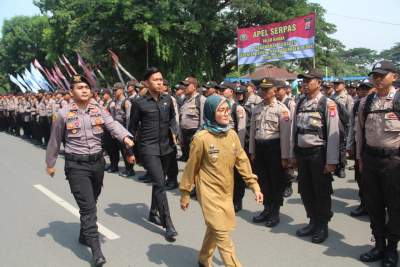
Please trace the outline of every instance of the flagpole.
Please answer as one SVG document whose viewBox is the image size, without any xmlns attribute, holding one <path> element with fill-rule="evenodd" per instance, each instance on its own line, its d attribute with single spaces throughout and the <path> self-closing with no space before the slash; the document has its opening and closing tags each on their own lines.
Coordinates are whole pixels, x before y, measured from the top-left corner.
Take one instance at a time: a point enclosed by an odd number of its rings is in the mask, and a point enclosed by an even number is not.
<svg viewBox="0 0 400 267">
<path fill-rule="evenodd" d="M 315 37 L 314 44 L 314 50 L 313 65 L 314 70 L 316 67 L 316 52 L 317 54 L 316 44 L 317 28 L 317 12 L 318 11 L 314 10 L 315 14 L 315 32 L 314 39 Z"/>
</svg>

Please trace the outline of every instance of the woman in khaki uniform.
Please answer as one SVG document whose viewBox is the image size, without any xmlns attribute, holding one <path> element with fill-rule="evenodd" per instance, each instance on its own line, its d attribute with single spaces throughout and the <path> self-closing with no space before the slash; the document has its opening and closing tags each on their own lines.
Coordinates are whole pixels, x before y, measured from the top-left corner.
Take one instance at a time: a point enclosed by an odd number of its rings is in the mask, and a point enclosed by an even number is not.
<svg viewBox="0 0 400 267">
<path fill-rule="evenodd" d="M 217 246 L 225 266 L 241 266 L 236 256 L 230 234 L 235 227 L 235 214 L 233 204 L 233 187 L 234 183 L 233 174 L 235 166 L 246 183 L 254 191 L 257 203 L 263 203 L 263 196 L 257 182 L 257 178 L 252 172 L 249 160 L 241 145 L 237 133 L 229 128 L 229 114 L 230 108 L 226 99 L 217 95 L 207 97 L 204 108 L 204 129 L 195 135 L 191 144 L 190 155 L 181 180 L 180 189 L 182 193 L 181 202 L 181 208 L 184 210 L 188 209 L 191 189 L 196 185 L 197 198 L 201 206 L 207 227 L 202 247 L 199 254 L 199 266 L 212 267 L 212 256 Z"/>
</svg>

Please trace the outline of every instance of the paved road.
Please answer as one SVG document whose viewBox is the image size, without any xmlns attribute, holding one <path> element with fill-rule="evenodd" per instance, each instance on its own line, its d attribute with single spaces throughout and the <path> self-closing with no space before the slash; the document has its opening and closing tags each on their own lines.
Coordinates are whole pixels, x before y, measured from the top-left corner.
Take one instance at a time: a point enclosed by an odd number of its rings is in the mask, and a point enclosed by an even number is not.
<svg viewBox="0 0 400 267">
<path fill-rule="evenodd" d="M 0 266 L 36 266 L 41 267 L 52 266 L 90 266 L 91 256 L 90 251 L 78 243 L 79 219 L 63 206 L 76 206 L 63 173 L 64 160 L 61 156 L 58 160 L 56 177 L 52 178 L 45 175 L 44 150 L 18 138 L 0 132 L 0 176 L 2 184 L 0 188 L 0 209 L 2 213 L 0 223 L 1 248 L 0 253 Z M 251 217 L 262 208 L 254 202 L 252 193 L 247 190 L 244 202 L 244 210 L 237 215 L 237 228 L 233 235 L 239 259 L 245 267 L 301 266 L 367 266 L 356 259 L 358 255 L 371 247 L 371 236 L 367 219 L 352 219 L 348 214 L 358 203 L 357 186 L 353 178 L 353 173 L 349 171 L 347 179 L 337 179 L 334 184 L 335 190 L 333 204 L 334 216 L 330 226 L 330 237 L 324 244 L 318 245 L 313 244 L 306 238 L 302 239 L 295 236 L 295 231 L 307 222 L 301 201 L 297 193 L 285 201 L 281 217 L 281 224 L 275 228 L 269 229 L 262 225 L 251 224 Z M 98 221 L 110 231 L 106 235 L 112 238 L 114 233 L 120 237 L 112 240 L 102 235 L 103 251 L 108 261 L 107 266 L 126 267 L 148 267 L 157 266 L 186 267 L 197 266 L 197 254 L 204 234 L 205 228 L 200 208 L 195 201 L 191 202 L 190 209 L 185 213 L 179 209 L 179 194 L 178 190 L 168 193 L 172 216 L 179 235 L 176 243 L 170 243 L 164 240 L 162 229 L 146 221 L 148 213 L 151 187 L 132 178 L 122 178 L 115 174 L 106 174 L 103 192 L 98 203 Z M 34 186 L 36 185 L 59 198 L 66 202 L 58 203 Z M 216 266 L 223 266 L 217 251 L 214 260 Z M 142 173 L 143 169 L 136 167 L 138 175 Z M 379 266 L 377 263 L 368 266 Z"/>
</svg>

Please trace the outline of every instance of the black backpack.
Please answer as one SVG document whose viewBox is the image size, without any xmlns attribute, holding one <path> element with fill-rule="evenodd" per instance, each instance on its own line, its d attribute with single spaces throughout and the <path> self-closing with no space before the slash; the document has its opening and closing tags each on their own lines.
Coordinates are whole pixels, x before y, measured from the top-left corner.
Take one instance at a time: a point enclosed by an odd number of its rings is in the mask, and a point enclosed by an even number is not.
<svg viewBox="0 0 400 267">
<path fill-rule="evenodd" d="M 393 99 L 393 108 L 389 109 L 377 110 L 371 111 L 372 104 L 374 99 L 376 95 L 376 93 L 371 93 L 373 94 L 368 95 L 363 109 L 362 112 L 363 112 L 363 116 L 364 122 L 363 120 L 362 137 L 362 143 L 363 147 L 364 147 L 366 143 L 365 130 L 365 125 L 367 118 L 368 114 L 379 113 L 388 113 L 392 112 L 396 114 L 396 115 L 400 120 L 400 91 L 398 90 L 397 90 Z"/>
<path fill-rule="evenodd" d="M 300 111 L 300 107 L 306 98 L 306 96 L 302 96 L 299 100 L 296 107 L 296 116 L 300 113 L 309 113 L 316 112 L 320 113 L 322 120 L 322 129 L 318 131 L 319 137 L 324 140 L 326 146 L 328 133 L 327 132 L 326 111 L 327 107 L 328 97 L 322 96 L 319 101 L 316 109 Z M 336 101 L 331 99 L 336 104 L 340 123 L 339 123 L 340 145 L 341 147 L 346 143 L 345 138 L 347 135 L 347 131 L 349 120 L 349 115 L 344 106 Z M 298 137 L 297 139 L 298 130 L 296 126 L 295 137 L 295 143 L 297 147 Z"/>
</svg>

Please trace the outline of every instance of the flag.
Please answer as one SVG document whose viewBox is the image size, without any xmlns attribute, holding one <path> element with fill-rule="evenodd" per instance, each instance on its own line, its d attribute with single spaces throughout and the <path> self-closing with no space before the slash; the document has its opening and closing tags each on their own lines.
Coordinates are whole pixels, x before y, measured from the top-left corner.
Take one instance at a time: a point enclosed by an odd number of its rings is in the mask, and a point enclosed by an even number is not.
<svg viewBox="0 0 400 267">
<path fill-rule="evenodd" d="M 55 68 L 56 73 L 58 76 L 59 77 L 63 80 L 65 85 L 66 85 L 66 88 L 69 88 L 70 86 L 69 82 L 64 75 L 58 66 L 56 62 L 54 65 L 54 70 Z"/>
<path fill-rule="evenodd" d="M 58 86 L 62 89 L 66 91 L 68 90 L 65 85 L 61 80 L 60 77 L 58 77 L 57 73 L 53 67 L 51 70 L 52 78 L 53 76 L 54 80 Z"/>
<path fill-rule="evenodd" d="M 19 87 L 23 94 L 24 93 L 25 93 L 27 89 L 17 80 L 18 79 L 13 76 L 14 75 L 9 74 L 9 77 L 11 81 L 12 82 Z"/>
<path fill-rule="evenodd" d="M 35 68 L 35 67 L 31 62 L 30 67 L 30 71 L 33 76 L 34 80 L 44 89 L 47 91 L 53 91 L 53 89 L 52 87 L 46 79 L 39 70 Z"/>
<path fill-rule="evenodd" d="M 93 75 L 92 71 L 88 68 L 82 57 L 81 57 L 79 53 L 77 53 L 78 61 L 78 65 L 83 69 L 85 76 L 88 80 L 92 88 L 95 89 L 97 88 L 97 84 L 94 76 Z"/>
<path fill-rule="evenodd" d="M 32 75 L 27 68 L 25 68 L 23 76 L 24 80 L 30 85 L 32 86 L 30 87 L 36 91 L 36 92 L 40 90 L 45 88 L 41 88 L 41 87 L 35 80 Z"/>
<path fill-rule="evenodd" d="M 27 90 L 32 91 L 32 89 L 28 86 L 24 80 L 20 75 L 21 74 L 17 74 L 16 77 L 18 82 L 26 88 Z"/>
<path fill-rule="evenodd" d="M 74 75 L 77 75 L 77 72 L 76 71 L 70 63 L 68 59 L 63 55 L 62 56 L 66 65 L 67 66 L 68 66 L 71 71 Z"/>
<path fill-rule="evenodd" d="M 131 80 L 137 80 L 136 78 L 125 69 L 119 61 L 119 59 L 117 55 L 110 49 L 108 49 L 108 51 L 110 54 L 113 61 L 114 68 L 115 68 L 119 77 L 121 81 L 123 80 L 121 75 L 119 69 L 123 71 L 127 77 L 128 76 Z"/>
<path fill-rule="evenodd" d="M 72 75 L 68 67 L 67 65 L 66 67 L 66 65 L 60 57 L 58 57 L 60 63 L 64 68 L 66 70 L 69 77 L 70 79 L 72 76 Z"/>
</svg>

